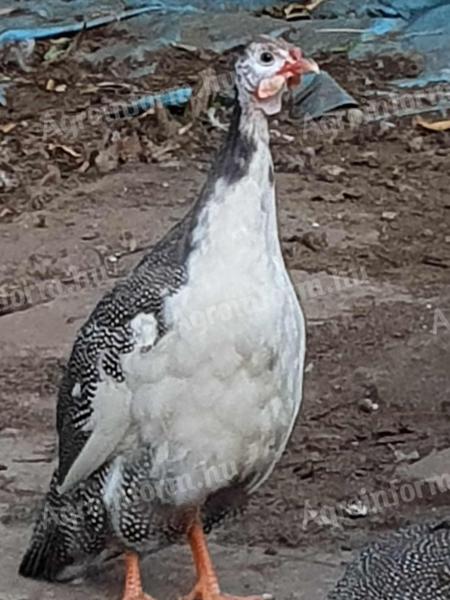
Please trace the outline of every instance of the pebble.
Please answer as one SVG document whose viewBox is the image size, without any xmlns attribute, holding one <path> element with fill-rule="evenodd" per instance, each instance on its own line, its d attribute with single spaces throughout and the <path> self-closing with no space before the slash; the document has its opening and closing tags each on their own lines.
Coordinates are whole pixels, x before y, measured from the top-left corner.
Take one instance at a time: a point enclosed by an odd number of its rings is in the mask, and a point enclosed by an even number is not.
<svg viewBox="0 0 450 600">
<path fill-rule="evenodd" d="M 362 399 L 359 403 L 359 408 L 363 411 L 369 413 L 375 412 L 379 409 L 379 405 L 371 400 L 371 399 L 367 397 Z"/>
<path fill-rule="evenodd" d="M 341 167 L 337 165 L 327 165 L 322 168 L 325 173 L 333 178 L 338 177 L 342 174 L 345 173 L 345 168 Z"/>
<path fill-rule="evenodd" d="M 364 114 L 362 110 L 358 108 L 350 108 L 347 112 L 347 119 L 351 126 L 358 126 L 362 124 L 364 120 Z"/>
<path fill-rule="evenodd" d="M 418 451 L 414 450 L 408 453 L 406 453 L 401 450 L 394 450 L 394 455 L 396 463 L 397 462 L 410 462 L 421 459 Z"/>
<path fill-rule="evenodd" d="M 408 142 L 408 148 L 413 151 L 418 152 L 422 150 L 424 142 L 424 138 L 421 136 L 416 136 Z"/>
<path fill-rule="evenodd" d="M 398 213 L 393 211 L 384 211 L 381 216 L 381 219 L 387 221 L 393 221 L 398 215 Z"/>
</svg>

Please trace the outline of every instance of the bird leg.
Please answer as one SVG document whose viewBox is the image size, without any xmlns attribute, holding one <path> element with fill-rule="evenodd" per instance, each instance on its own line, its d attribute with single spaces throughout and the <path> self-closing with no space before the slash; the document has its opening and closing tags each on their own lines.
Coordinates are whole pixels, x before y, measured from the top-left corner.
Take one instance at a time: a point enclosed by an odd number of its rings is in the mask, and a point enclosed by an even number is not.
<svg viewBox="0 0 450 600">
<path fill-rule="evenodd" d="M 125 588 L 122 600 L 154 600 L 152 597 L 144 593 L 142 587 L 139 562 L 139 558 L 137 554 L 129 552 L 125 556 L 126 573 L 125 582 Z"/>
<path fill-rule="evenodd" d="M 197 577 L 197 581 L 192 591 L 180 600 L 268 600 L 272 597 L 265 594 L 262 596 L 255 596 L 239 597 L 221 593 L 216 573 L 209 553 L 205 536 L 202 525 L 199 519 L 196 519 L 188 531 L 188 537 L 196 569 Z"/>
</svg>

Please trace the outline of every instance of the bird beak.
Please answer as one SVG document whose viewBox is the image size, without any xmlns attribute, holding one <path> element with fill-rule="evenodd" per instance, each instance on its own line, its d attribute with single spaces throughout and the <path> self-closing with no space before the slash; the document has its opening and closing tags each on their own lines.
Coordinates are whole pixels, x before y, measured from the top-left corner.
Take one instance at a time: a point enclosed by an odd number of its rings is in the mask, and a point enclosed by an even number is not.
<svg viewBox="0 0 450 600">
<path fill-rule="evenodd" d="M 284 76 L 289 85 L 297 85 L 300 81 L 301 76 L 308 73 L 319 73 L 320 69 L 316 62 L 312 59 L 308 59 L 304 58 L 299 48 L 292 48 L 286 61 L 282 68 L 278 72 L 278 74 Z"/>
</svg>

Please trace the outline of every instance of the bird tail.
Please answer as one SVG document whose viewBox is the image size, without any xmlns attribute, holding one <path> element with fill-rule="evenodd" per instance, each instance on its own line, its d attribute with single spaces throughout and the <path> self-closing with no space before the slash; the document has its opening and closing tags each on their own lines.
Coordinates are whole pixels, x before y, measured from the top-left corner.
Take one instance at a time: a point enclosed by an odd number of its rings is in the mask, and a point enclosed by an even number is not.
<svg viewBox="0 0 450 600">
<path fill-rule="evenodd" d="M 109 521 L 100 491 L 100 482 L 94 477 L 83 487 L 70 494 L 60 495 L 57 488 L 57 474 L 55 473 L 41 511 L 38 516 L 29 544 L 19 567 L 19 574 L 25 577 L 50 581 L 60 581 L 68 577 L 61 577 L 64 570 L 72 565 L 82 563 L 84 559 L 98 555 L 104 549 L 109 531 Z"/>
<path fill-rule="evenodd" d="M 22 559 L 19 569 L 19 574 L 25 577 L 50 581 L 55 581 L 59 573 L 67 566 L 71 564 L 73 560 L 67 552 L 67 542 L 64 527 L 57 522 L 57 513 L 51 510 L 52 506 L 47 497 L 44 506 L 36 522 L 29 545 Z"/>
</svg>

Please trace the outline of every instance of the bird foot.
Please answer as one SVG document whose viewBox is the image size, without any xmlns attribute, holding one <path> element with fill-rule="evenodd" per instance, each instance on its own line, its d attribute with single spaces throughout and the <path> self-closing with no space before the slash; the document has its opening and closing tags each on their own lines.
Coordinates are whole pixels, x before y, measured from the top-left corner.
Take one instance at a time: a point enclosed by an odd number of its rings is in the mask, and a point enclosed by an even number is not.
<svg viewBox="0 0 450 600">
<path fill-rule="evenodd" d="M 199 595 L 198 591 L 194 589 L 191 593 L 181 598 L 181 600 L 273 600 L 273 595 L 264 593 L 260 595 L 242 596 L 232 595 L 228 594 L 220 593 L 213 595 Z"/>
<path fill-rule="evenodd" d="M 178 599 L 181 600 L 273 600 L 273 596 L 269 594 L 254 595 L 248 596 L 238 596 L 221 593 L 218 589 L 214 589 L 215 586 L 208 585 L 202 582 L 198 582 L 189 594 Z"/>
<path fill-rule="evenodd" d="M 122 597 L 122 600 L 155 600 L 152 596 L 148 595 L 143 592 L 138 592 L 134 594 L 130 593 L 127 594 Z"/>
<path fill-rule="evenodd" d="M 178 599 L 180 600 L 274 600 L 270 594 L 255 595 L 242 597 L 221 593 L 217 577 L 207 547 L 206 540 L 200 520 L 198 519 L 193 522 L 191 527 L 188 532 L 188 536 L 192 551 L 198 577 L 197 582 L 192 591 L 186 596 Z"/>
<path fill-rule="evenodd" d="M 145 594 L 142 588 L 139 564 L 139 559 L 137 555 L 138 554 L 130 553 L 125 554 L 126 570 L 125 589 L 121 600 L 155 600 L 152 596 Z"/>
</svg>

